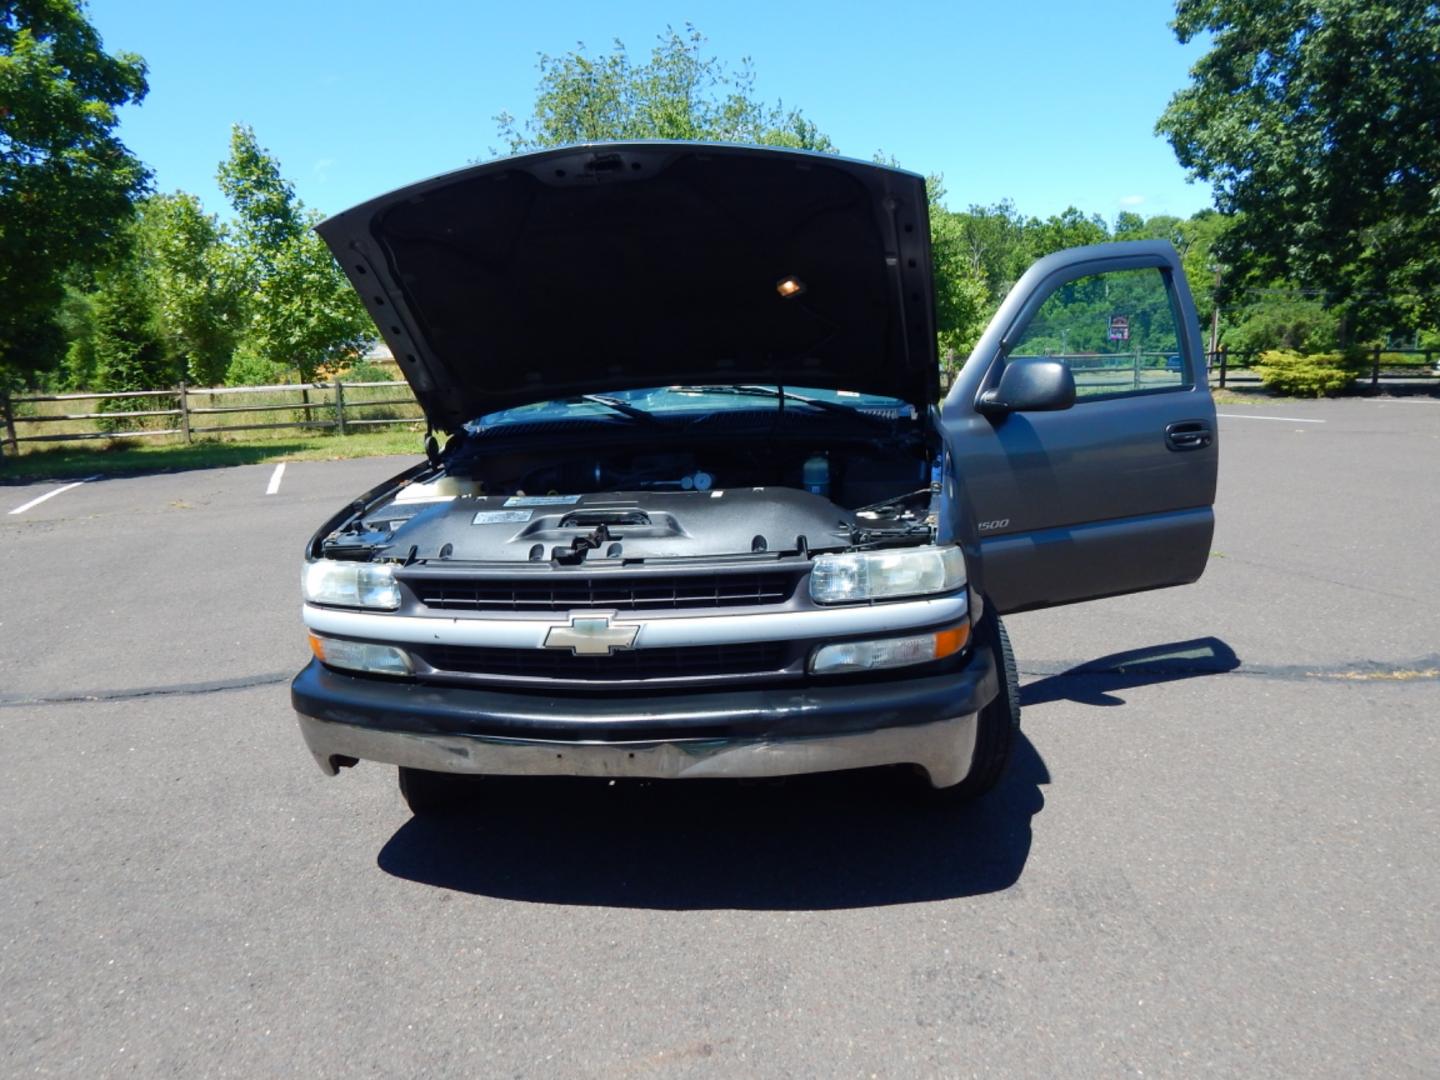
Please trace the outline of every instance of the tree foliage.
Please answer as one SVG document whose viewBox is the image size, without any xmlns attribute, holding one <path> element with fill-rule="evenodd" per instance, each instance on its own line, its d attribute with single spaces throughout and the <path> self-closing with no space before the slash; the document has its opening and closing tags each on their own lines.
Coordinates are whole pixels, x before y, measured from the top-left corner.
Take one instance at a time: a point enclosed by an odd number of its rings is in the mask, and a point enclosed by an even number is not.
<svg viewBox="0 0 1440 1080">
<path fill-rule="evenodd" d="M 1440 7 L 1426 0 L 1178 0 L 1174 29 L 1182 43 L 1208 34 L 1213 46 L 1192 71 L 1192 83 L 1173 97 L 1156 127 L 1172 144 L 1182 165 L 1213 185 L 1217 207 L 1232 220 L 1218 247 L 1235 287 L 1287 278 L 1322 288 L 1328 305 L 1342 309 L 1350 336 L 1363 336 L 1440 319 Z"/>
<path fill-rule="evenodd" d="M 106 390 L 127 391 L 157 388 L 174 385 L 176 372 L 155 324 L 154 296 L 135 262 L 122 260 L 101 275 L 101 287 L 95 296 L 93 346 L 99 384 Z M 122 409 L 130 407 L 122 403 L 116 406 Z"/>
<path fill-rule="evenodd" d="M 95 331 L 96 327 L 95 296 L 69 284 L 55 316 L 56 323 L 65 343 L 65 354 L 60 363 L 61 378 L 59 387 L 68 390 L 87 389 L 97 385 L 97 362 L 95 354 Z"/>
<path fill-rule="evenodd" d="M 834 150 L 830 141 L 800 110 L 759 101 L 755 94 L 755 72 L 747 58 L 735 70 L 705 51 L 706 38 L 689 23 L 681 32 L 669 27 L 660 35 L 647 60 L 638 63 L 618 38 L 609 53 L 593 57 L 581 42 L 574 51 L 558 56 L 539 56 L 540 83 L 531 115 L 522 122 L 507 112 L 496 117 L 500 135 L 512 153 L 585 142 L 638 139 L 666 139 L 746 143 L 822 151 Z"/>
<path fill-rule="evenodd" d="M 1227 348 L 1248 353 L 1274 349 L 1311 353 L 1333 350 L 1339 343 L 1339 321 L 1335 312 L 1326 309 L 1320 299 L 1278 283 L 1274 288 L 1257 290 L 1232 307 L 1224 337 Z"/>
<path fill-rule="evenodd" d="M 988 207 L 973 205 L 966 211 L 950 214 L 960 235 L 966 260 L 972 273 L 980 278 L 992 303 L 1002 298 L 1028 265 L 1025 231 L 1026 222 L 1009 200 Z"/>
<path fill-rule="evenodd" d="M 260 146 L 250 128 L 237 126 L 232 133 L 232 153 L 220 168 L 220 183 L 235 210 L 234 224 L 221 223 L 195 196 L 183 192 L 146 198 L 113 247 L 110 263 L 96 275 L 90 292 L 72 288 L 60 310 L 67 344 L 62 383 L 72 386 L 93 385 L 112 391 L 172 385 L 182 377 L 196 385 L 282 381 L 297 373 L 308 381 L 324 366 L 355 358 L 375 335 L 370 318 L 313 228 L 318 216 L 303 207 L 272 156 Z"/>
<path fill-rule="evenodd" d="M 244 341 L 245 349 L 261 360 L 281 368 L 298 368 L 303 381 L 314 379 L 319 368 L 353 360 L 376 338 L 375 328 L 360 299 L 343 276 L 328 249 L 311 228 L 320 215 L 307 215 L 305 232 L 276 251 L 267 273 L 257 280 L 249 298 L 250 318 Z"/>
<path fill-rule="evenodd" d="M 237 124 L 232 131 L 230 156 L 220 167 L 217 180 L 236 213 L 235 236 L 231 251 L 233 271 L 240 287 L 239 306 L 244 322 L 234 377 L 248 381 L 260 373 L 299 368 L 302 380 L 311 380 L 319 367 L 356 356 L 375 335 L 373 324 L 363 305 L 313 228 L 320 216 L 305 209 L 271 153 L 260 146 L 251 127 Z"/>
<path fill-rule="evenodd" d="M 261 279 L 272 270 L 279 252 L 307 231 L 303 205 L 296 196 L 293 185 L 283 177 L 278 160 L 259 144 L 253 129 L 249 125 L 237 124 L 232 127 L 229 157 L 218 166 L 217 183 L 235 212 L 236 247 L 243 260 L 243 272 L 252 281 Z"/>
<path fill-rule="evenodd" d="M 952 368 L 958 366 L 983 331 L 986 320 L 989 295 L 984 278 L 972 263 L 969 246 L 960 217 L 949 212 L 943 205 L 944 190 L 942 177 L 932 176 L 927 179 L 937 340 L 943 364 Z"/>
<path fill-rule="evenodd" d="M 0 376 L 13 378 L 51 366 L 63 352 L 64 340 L 55 316 L 65 297 L 66 277 L 102 264 L 117 234 L 131 215 L 132 203 L 146 188 L 150 174 L 115 135 L 118 106 L 141 101 L 147 90 L 144 60 L 130 53 L 108 54 L 77 0 L 0 0 L 0 297 Z"/>
<path fill-rule="evenodd" d="M 137 258 L 150 282 L 156 309 L 156 318 L 175 366 L 193 385 L 214 385 L 223 379 L 242 327 L 242 297 L 234 261 L 226 244 L 228 233 L 213 214 L 206 214 L 197 196 L 182 192 L 152 197 L 141 204 L 137 233 Z"/>
</svg>

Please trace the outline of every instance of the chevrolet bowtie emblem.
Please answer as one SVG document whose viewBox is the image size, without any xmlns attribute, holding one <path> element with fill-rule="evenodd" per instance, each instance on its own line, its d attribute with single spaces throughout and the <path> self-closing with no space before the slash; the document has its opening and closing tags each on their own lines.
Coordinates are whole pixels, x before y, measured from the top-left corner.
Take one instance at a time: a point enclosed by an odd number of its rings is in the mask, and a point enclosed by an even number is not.
<svg viewBox="0 0 1440 1080">
<path fill-rule="evenodd" d="M 542 646 L 546 648 L 569 648 L 574 655 L 599 656 L 609 656 L 617 649 L 631 649 L 640 628 L 636 625 L 612 625 L 609 615 L 587 616 L 573 616 L 568 624 L 555 626 L 549 629 Z"/>
</svg>

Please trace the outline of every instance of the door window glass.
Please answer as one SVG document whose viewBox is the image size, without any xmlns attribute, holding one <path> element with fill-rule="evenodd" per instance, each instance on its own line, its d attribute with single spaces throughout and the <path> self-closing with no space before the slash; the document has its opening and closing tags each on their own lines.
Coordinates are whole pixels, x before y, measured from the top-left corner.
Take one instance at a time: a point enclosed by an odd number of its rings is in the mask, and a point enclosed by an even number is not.
<svg viewBox="0 0 1440 1080">
<path fill-rule="evenodd" d="M 1179 341 L 1175 308 L 1171 292 L 1160 270 L 1149 268 L 1101 273 L 1067 281 L 1047 298 L 1008 354 L 1012 357 L 1037 356 L 1063 360 L 1072 370 L 1078 399 L 1106 397 L 1190 386 L 1190 380 Z"/>
</svg>

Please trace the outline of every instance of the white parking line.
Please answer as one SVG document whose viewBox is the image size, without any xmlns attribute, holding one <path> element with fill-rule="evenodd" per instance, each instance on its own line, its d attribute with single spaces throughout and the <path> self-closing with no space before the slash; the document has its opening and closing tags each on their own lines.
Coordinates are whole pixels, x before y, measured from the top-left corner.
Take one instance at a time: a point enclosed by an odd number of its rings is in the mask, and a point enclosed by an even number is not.
<svg viewBox="0 0 1440 1080">
<path fill-rule="evenodd" d="M 18 515 L 58 495 L 89 482 L 100 478 L 98 474 L 57 488 L 33 499 L 9 511 L 10 515 Z"/>
<path fill-rule="evenodd" d="M 267 495 L 272 495 L 277 493 L 280 487 L 285 467 L 285 463 L 280 463 L 274 469 L 265 493 Z"/>
<path fill-rule="evenodd" d="M 1313 423 L 1322 424 L 1327 421 L 1318 419 L 1241 414 L 1233 414 L 1217 413 L 1218 417 L 1274 421 L 1298 423 Z"/>
</svg>

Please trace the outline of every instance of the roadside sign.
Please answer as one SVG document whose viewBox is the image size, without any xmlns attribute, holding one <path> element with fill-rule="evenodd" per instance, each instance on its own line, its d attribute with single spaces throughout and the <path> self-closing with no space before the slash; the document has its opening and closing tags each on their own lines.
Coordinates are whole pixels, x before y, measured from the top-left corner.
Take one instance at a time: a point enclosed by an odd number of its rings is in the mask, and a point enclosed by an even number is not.
<svg viewBox="0 0 1440 1080">
<path fill-rule="evenodd" d="M 1109 330 L 1108 337 L 1110 341 L 1129 341 L 1129 323 L 1128 316 L 1122 315 L 1111 315 L 1109 323 Z"/>
</svg>

